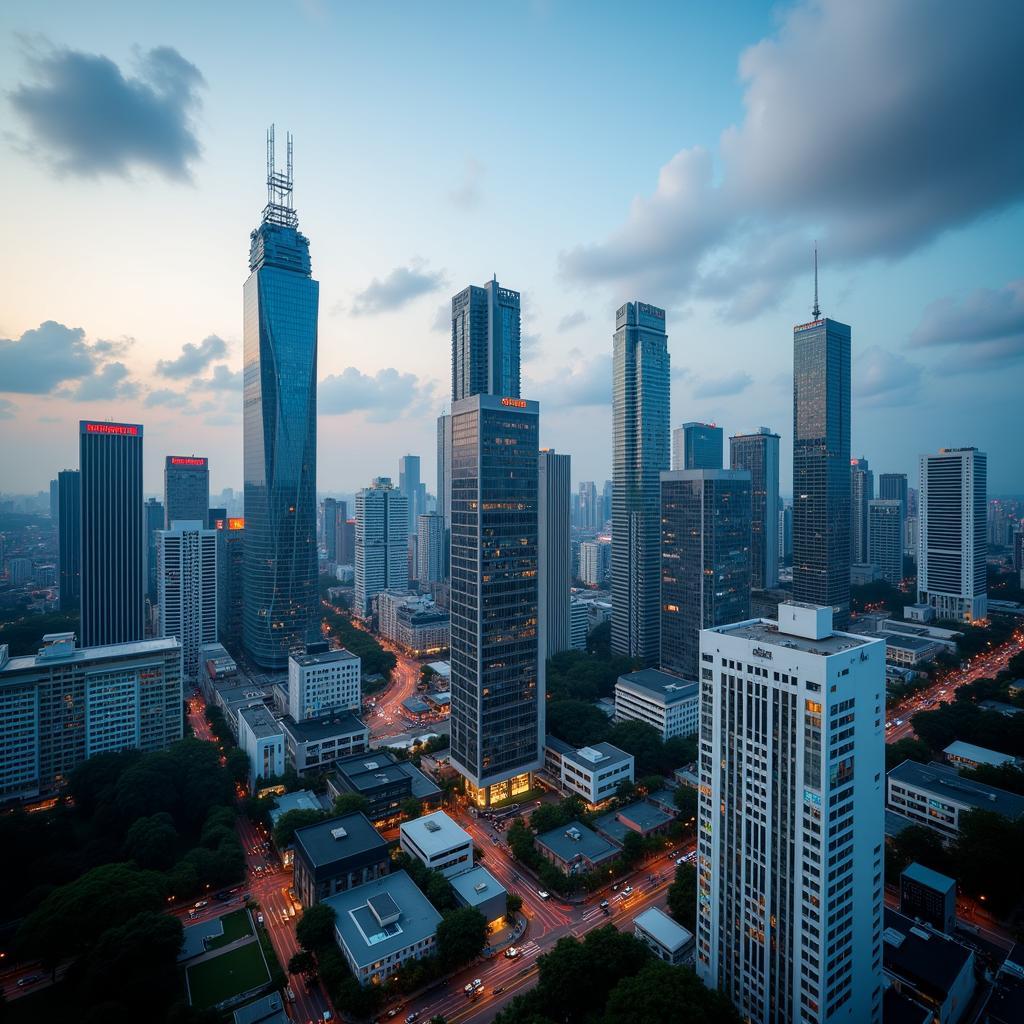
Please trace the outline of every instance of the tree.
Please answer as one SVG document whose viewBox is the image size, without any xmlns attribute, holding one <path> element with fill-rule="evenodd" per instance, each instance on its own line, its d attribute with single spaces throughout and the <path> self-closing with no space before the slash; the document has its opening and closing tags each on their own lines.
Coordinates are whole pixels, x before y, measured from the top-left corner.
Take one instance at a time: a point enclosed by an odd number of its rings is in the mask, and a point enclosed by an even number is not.
<svg viewBox="0 0 1024 1024">
<path fill-rule="evenodd" d="M 407 820 L 411 820 L 419 816 L 422 812 L 422 805 L 420 801 L 414 797 L 410 797 L 402 802 L 400 808 L 402 814 Z"/>
<path fill-rule="evenodd" d="M 523 903 L 522 897 L 518 894 L 511 891 L 506 891 L 506 911 L 505 918 L 508 923 L 513 923 L 516 914 L 521 911 Z"/>
<path fill-rule="evenodd" d="M 354 812 L 361 812 L 365 813 L 369 806 L 368 798 L 356 793 L 342 793 L 335 800 L 333 807 L 333 812 L 336 816 Z"/>
<path fill-rule="evenodd" d="M 249 778 L 250 764 L 250 759 L 247 753 L 239 747 L 234 747 L 226 754 L 226 768 L 232 780 L 240 785 L 246 784 Z"/>
<path fill-rule="evenodd" d="M 671 916 L 679 923 L 692 932 L 696 931 L 697 872 L 692 864 L 687 863 L 677 866 L 675 878 L 668 891 L 668 906 Z"/>
<path fill-rule="evenodd" d="M 611 658 L 611 620 L 606 620 L 593 628 L 587 636 L 586 647 L 588 653 L 607 658 Z"/>
<path fill-rule="evenodd" d="M 630 830 L 623 836 L 620 858 L 627 867 L 633 867 L 644 855 L 646 848 L 643 836 L 637 832 Z"/>
<path fill-rule="evenodd" d="M 963 891 L 986 903 L 998 916 L 1008 915 L 1024 897 L 1024 883 L 1017 863 L 1020 849 L 1024 849 L 1024 820 L 1013 821 L 989 810 L 973 810 L 961 814 L 959 820 L 959 833 L 951 855 L 952 867 L 946 873 L 957 877 Z"/>
<path fill-rule="evenodd" d="M 330 816 L 327 811 L 312 809 L 297 809 L 287 812 L 279 818 L 273 830 L 273 841 L 278 851 L 283 850 L 291 845 L 296 830 L 325 820 Z"/>
<path fill-rule="evenodd" d="M 950 856 L 940 835 L 929 827 L 922 825 L 910 825 L 891 841 L 893 854 L 887 865 L 901 872 L 910 862 L 918 862 L 943 874 L 950 874 L 953 870 L 950 861 Z M 886 880 L 892 884 L 898 883 L 898 877 L 890 877 Z"/>
<path fill-rule="evenodd" d="M 929 763 L 933 758 L 933 753 L 928 744 L 919 739 L 907 737 L 894 743 L 886 745 L 885 752 L 885 766 L 887 772 L 907 760 L 911 760 L 923 763 Z"/>
<path fill-rule="evenodd" d="M 486 943 L 488 932 L 488 925 L 482 913 L 471 907 L 460 907 L 446 913 L 437 927 L 436 938 L 439 959 L 444 968 L 449 970 L 458 968 L 472 961 L 482 950 Z"/>
<path fill-rule="evenodd" d="M 645 964 L 636 975 L 624 978 L 611 990 L 604 1011 L 603 1024 L 648 1024 L 652 1021 L 671 1021 L 675 1024 L 739 1024 L 739 1015 L 725 996 L 704 986 L 692 970 L 655 960 Z"/>
<path fill-rule="evenodd" d="M 698 797 L 697 790 L 687 785 L 681 785 L 674 790 L 673 797 L 673 802 L 679 814 L 680 819 L 687 821 L 696 817 L 698 809 Z"/>
<path fill-rule="evenodd" d="M 636 788 L 633 782 L 628 779 L 624 779 L 617 784 L 615 795 L 616 799 L 624 801 L 631 801 L 635 795 Z"/>
<path fill-rule="evenodd" d="M 173 865 L 176 859 L 179 837 L 170 814 L 166 812 L 160 812 L 149 817 L 139 818 L 129 827 L 124 844 L 124 852 L 126 857 L 136 862 L 140 868 L 148 868 L 161 871 L 165 871 Z"/>
<path fill-rule="evenodd" d="M 296 938 L 300 946 L 305 950 L 316 953 L 324 948 L 334 946 L 334 929 L 337 913 L 327 904 L 319 903 L 305 910 L 296 926 Z"/>
<path fill-rule="evenodd" d="M 576 748 L 602 741 L 607 738 L 611 727 L 607 716 L 590 701 L 577 699 L 558 699 L 550 702 L 546 709 L 547 727 L 548 731 Z"/>
<path fill-rule="evenodd" d="M 288 972 L 291 974 L 301 974 L 308 978 L 314 977 L 317 972 L 317 962 L 315 957 L 309 950 L 300 950 L 291 957 L 288 964 Z"/>
<path fill-rule="evenodd" d="M 636 771 L 642 775 L 657 773 L 667 774 L 672 771 L 674 766 L 666 764 L 664 746 L 660 733 L 652 726 L 643 722 L 632 720 L 616 723 L 612 728 L 609 742 L 634 755 Z"/>
</svg>

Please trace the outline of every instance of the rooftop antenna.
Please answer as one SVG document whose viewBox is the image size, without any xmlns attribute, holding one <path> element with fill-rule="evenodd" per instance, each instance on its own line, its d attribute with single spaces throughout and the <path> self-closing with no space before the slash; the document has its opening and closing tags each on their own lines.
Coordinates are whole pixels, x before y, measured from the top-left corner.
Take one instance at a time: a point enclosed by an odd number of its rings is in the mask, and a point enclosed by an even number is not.
<svg viewBox="0 0 1024 1024">
<path fill-rule="evenodd" d="M 812 315 L 815 320 L 820 319 L 820 311 L 818 293 L 818 254 L 817 243 L 815 239 L 814 248 L 814 302 L 812 311 Z"/>
<path fill-rule="evenodd" d="M 293 203 L 293 136 L 286 132 L 287 168 L 285 172 L 277 171 L 275 167 L 275 127 L 272 123 L 267 133 L 267 204 L 264 209 L 262 217 L 263 221 L 286 227 L 297 227 L 298 219 Z"/>
</svg>

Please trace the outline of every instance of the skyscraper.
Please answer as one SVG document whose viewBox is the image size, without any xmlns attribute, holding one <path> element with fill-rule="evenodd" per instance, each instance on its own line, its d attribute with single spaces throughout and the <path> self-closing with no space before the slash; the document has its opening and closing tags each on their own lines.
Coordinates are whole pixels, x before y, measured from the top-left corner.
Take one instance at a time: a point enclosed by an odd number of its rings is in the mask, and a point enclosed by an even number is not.
<svg viewBox="0 0 1024 1024">
<path fill-rule="evenodd" d="M 50 480 L 49 493 L 49 511 L 51 522 L 56 525 L 59 518 L 59 479 Z"/>
<path fill-rule="evenodd" d="M 878 567 L 881 578 L 896 587 L 902 579 L 904 522 L 902 503 L 898 500 L 877 499 L 868 502 L 868 539 L 867 562 Z"/>
<path fill-rule="evenodd" d="M 847 325 L 820 315 L 817 297 L 817 274 L 815 269 L 815 299 L 812 322 L 794 326 L 793 539 L 793 596 L 799 601 L 833 607 L 835 627 L 842 630 L 848 624 L 851 552 L 850 395 L 851 330 Z"/>
<path fill-rule="evenodd" d="M 444 412 L 437 420 L 437 511 L 443 518 L 443 540 L 442 563 L 443 578 L 448 579 L 450 567 L 450 540 L 451 518 L 450 493 L 451 458 L 451 416 Z"/>
<path fill-rule="evenodd" d="M 780 551 L 778 541 L 779 469 L 779 436 L 766 427 L 760 427 L 755 433 L 730 437 L 730 464 L 733 470 L 744 469 L 751 473 L 752 516 L 751 523 L 751 589 L 770 589 L 777 586 Z"/>
<path fill-rule="evenodd" d="M 328 497 L 321 502 L 320 511 L 321 535 L 323 540 L 326 556 L 329 563 L 338 561 L 337 557 L 338 521 L 346 515 L 346 507 L 345 502 L 338 502 L 335 498 Z"/>
<path fill-rule="evenodd" d="M 316 521 L 316 415 L 318 283 L 312 279 L 308 239 L 298 231 L 298 218 L 293 206 L 292 144 L 288 137 L 287 173 L 274 170 L 274 131 L 268 135 L 268 198 L 259 227 L 251 233 L 249 266 L 251 273 L 244 286 L 244 465 L 246 537 L 245 546 L 244 648 L 257 665 L 273 669 L 285 669 L 290 651 L 319 634 L 318 617 Z"/>
<path fill-rule="evenodd" d="M 81 525 L 81 499 L 80 472 L 76 470 L 61 470 L 58 475 L 58 520 L 59 609 L 64 613 L 78 608 L 80 599 Z"/>
<path fill-rule="evenodd" d="M 416 455 L 404 455 L 399 460 L 399 480 L 398 489 L 408 500 L 408 518 L 407 535 L 415 537 L 417 530 L 416 523 L 418 515 L 425 511 L 421 504 L 420 457 Z"/>
<path fill-rule="evenodd" d="M 356 614 L 365 619 L 372 615 L 373 598 L 383 590 L 407 591 L 409 586 L 408 545 L 408 498 L 392 486 L 390 478 L 375 478 L 370 487 L 360 490 L 355 497 L 355 580 L 354 609 Z"/>
<path fill-rule="evenodd" d="M 746 619 L 750 615 L 751 567 L 751 473 L 747 470 L 718 469 L 675 470 L 661 473 L 661 529 L 662 545 L 661 606 L 661 668 L 691 681 L 697 679 L 700 629 Z"/>
<path fill-rule="evenodd" d="M 436 513 L 426 513 L 417 516 L 417 567 L 416 578 L 421 587 L 429 583 L 439 582 L 444 578 L 443 565 L 444 536 L 443 517 Z"/>
<path fill-rule="evenodd" d="M 158 531 L 158 576 L 159 628 L 161 637 L 176 637 L 181 647 L 183 684 L 197 686 L 202 663 L 201 647 L 217 641 L 218 582 L 217 565 L 217 531 L 204 528 L 204 520 L 181 521 L 175 520 L 169 529 Z"/>
<path fill-rule="evenodd" d="M 451 657 L 451 763 L 465 778 L 469 799 L 482 806 L 530 789 L 532 772 L 544 763 L 544 639 L 539 628 L 538 557 L 538 404 L 515 397 L 479 394 L 453 403 L 452 414 Z"/>
<path fill-rule="evenodd" d="M 167 455 L 165 459 L 164 478 L 164 498 L 165 516 L 164 529 L 168 529 L 174 521 L 196 521 L 206 524 L 209 507 L 209 473 L 208 460 L 204 457 Z"/>
<path fill-rule="evenodd" d="M 145 548 L 143 517 L 143 425 L 82 420 L 80 424 L 81 558 L 81 647 L 127 643 L 144 638 Z"/>
<path fill-rule="evenodd" d="M 219 521 L 220 525 L 216 528 L 217 544 L 217 639 L 230 650 L 234 651 L 241 647 L 243 639 L 244 605 L 244 563 L 245 519 L 240 517 L 230 517 Z"/>
<path fill-rule="evenodd" d="M 975 448 L 939 449 L 937 454 L 920 456 L 918 567 L 918 593 L 920 602 L 932 605 L 939 619 L 974 621 L 987 617 L 987 456 Z"/>
<path fill-rule="evenodd" d="M 851 523 L 850 527 L 851 547 L 851 563 L 855 564 L 868 562 L 868 503 L 874 499 L 874 475 L 869 467 L 867 459 L 862 456 L 860 459 L 851 459 Z"/>
<path fill-rule="evenodd" d="M 452 402 L 480 394 L 490 394 L 508 397 L 520 397 L 520 293 L 499 286 L 496 277 L 482 287 L 470 286 L 452 298 Z"/>
<path fill-rule="evenodd" d="M 695 422 L 687 422 L 672 431 L 672 470 L 703 469 L 723 469 L 723 429 L 714 424 Z"/>
<path fill-rule="evenodd" d="M 571 457 L 567 454 L 557 454 L 552 448 L 539 451 L 538 520 L 538 591 L 539 613 L 538 618 L 546 645 L 540 656 L 545 658 L 570 648 L 571 551 L 571 536 L 570 523 Z"/>
<path fill-rule="evenodd" d="M 615 653 L 639 659 L 647 665 L 656 665 L 659 655 L 661 564 L 660 473 L 669 467 L 669 422 L 670 368 L 664 310 L 646 303 L 629 302 L 618 308 L 613 345 L 613 415 L 612 648 Z"/>
<path fill-rule="evenodd" d="M 759 1024 L 850 1022 L 878 1024 L 882 1021 L 883 862 L 885 643 L 878 639 L 837 632 L 831 628 L 831 608 L 780 603 L 778 622 L 758 618 L 705 630 L 699 639 L 701 652 L 696 953 L 697 976 L 732 1000 L 742 1019 Z"/>
<path fill-rule="evenodd" d="M 165 528 L 165 512 L 164 505 L 155 498 L 150 498 L 145 503 L 143 511 L 146 553 L 147 587 L 146 593 L 151 605 L 156 605 L 158 598 L 157 569 L 157 532 Z"/>
<path fill-rule="evenodd" d="M 602 491 L 602 516 L 601 521 L 603 525 L 610 522 L 612 517 L 612 504 L 613 486 L 611 480 L 605 480 Z"/>
<path fill-rule="evenodd" d="M 603 523 L 596 484 L 592 481 L 581 481 L 578 488 L 579 492 L 579 527 L 584 530 L 595 530 L 601 527 Z"/>
<path fill-rule="evenodd" d="M 899 500 L 902 504 L 904 517 L 909 514 L 908 499 L 908 479 L 906 473 L 881 473 L 878 479 L 878 498 L 884 500 Z"/>
</svg>

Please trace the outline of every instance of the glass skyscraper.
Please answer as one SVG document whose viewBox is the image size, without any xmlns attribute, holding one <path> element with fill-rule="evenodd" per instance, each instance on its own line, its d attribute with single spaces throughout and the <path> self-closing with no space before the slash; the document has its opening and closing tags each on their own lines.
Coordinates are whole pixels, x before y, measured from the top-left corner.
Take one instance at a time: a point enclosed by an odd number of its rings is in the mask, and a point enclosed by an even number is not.
<svg viewBox="0 0 1024 1024">
<path fill-rule="evenodd" d="M 551 448 L 539 452 L 539 540 L 538 555 L 539 577 L 539 615 L 545 646 L 543 656 L 547 657 L 571 648 L 570 611 L 572 572 L 572 551 L 570 522 L 571 458 L 569 454 L 558 454 Z"/>
<path fill-rule="evenodd" d="M 78 608 L 80 596 L 81 550 L 80 528 L 81 504 L 80 471 L 74 470 L 61 470 L 58 475 L 58 520 L 59 584 L 59 607 L 61 611 L 70 611 Z"/>
<path fill-rule="evenodd" d="M 452 298 L 452 401 L 460 400 L 478 394 L 491 394 L 513 397 L 520 396 L 520 293 L 500 287 L 495 278 L 482 287 L 470 286 Z"/>
<path fill-rule="evenodd" d="M 669 425 L 670 369 L 664 310 L 646 303 L 628 302 L 617 310 L 613 350 L 612 630 L 611 645 L 615 653 L 639 659 L 649 666 L 659 662 L 661 559 L 660 498 L 660 473 L 669 469 Z"/>
<path fill-rule="evenodd" d="M 244 593 L 244 648 L 256 665 L 271 669 L 286 668 L 290 651 L 299 649 L 318 634 L 316 515 L 316 414 L 318 282 L 312 279 L 308 239 L 298 231 L 298 219 L 292 205 L 292 166 L 290 137 L 287 174 L 273 170 L 273 129 L 268 140 L 268 201 L 259 227 L 251 233 L 249 266 L 251 273 L 244 286 L 244 476 L 245 498 Z"/>
<path fill-rule="evenodd" d="M 868 551 L 868 504 L 874 497 L 874 476 L 865 457 L 851 459 L 851 521 L 850 532 L 851 560 L 853 564 L 869 562 Z"/>
<path fill-rule="evenodd" d="M 175 521 L 196 521 L 206 524 L 209 510 L 209 473 L 208 460 L 204 457 L 167 455 L 165 459 L 164 479 L 165 517 L 163 528 L 170 529 Z"/>
<path fill-rule="evenodd" d="M 745 469 L 751 473 L 752 507 L 751 534 L 751 588 L 756 589 L 769 589 L 777 586 L 780 553 L 778 539 L 779 471 L 779 436 L 766 427 L 760 427 L 755 433 L 730 437 L 730 463 L 732 469 Z"/>
<path fill-rule="evenodd" d="M 794 327 L 793 540 L 793 587 L 795 600 L 833 608 L 836 629 L 844 629 L 850 620 L 851 508 L 850 439 L 851 419 L 851 327 L 823 316 L 814 320 Z"/>
<path fill-rule="evenodd" d="M 155 498 L 149 498 L 144 504 L 144 521 L 146 552 L 147 578 L 147 596 L 152 604 L 156 605 L 158 597 L 157 564 L 157 532 L 164 529 L 165 519 L 165 512 L 164 505 Z"/>
<path fill-rule="evenodd" d="M 714 424 L 695 422 L 689 422 L 683 424 L 672 432 L 672 470 L 705 469 L 719 469 L 723 468 L 724 434 L 723 429 Z"/>
</svg>

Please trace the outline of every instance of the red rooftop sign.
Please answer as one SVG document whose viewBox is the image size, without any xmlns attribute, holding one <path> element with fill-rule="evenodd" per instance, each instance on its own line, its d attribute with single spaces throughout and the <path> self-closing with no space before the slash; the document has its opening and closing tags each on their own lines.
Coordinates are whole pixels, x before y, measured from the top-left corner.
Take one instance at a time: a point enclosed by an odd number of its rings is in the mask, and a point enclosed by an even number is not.
<svg viewBox="0 0 1024 1024">
<path fill-rule="evenodd" d="M 103 434 L 129 436 L 138 436 L 140 433 L 140 427 L 136 425 L 86 422 L 84 425 L 86 433 L 95 434 Z"/>
<path fill-rule="evenodd" d="M 188 457 L 168 456 L 169 463 L 175 465 L 203 467 L 207 466 L 207 459 L 198 457 Z"/>
</svg>

